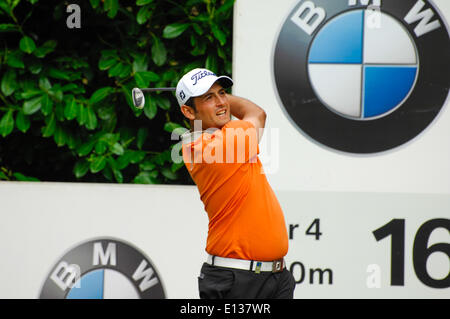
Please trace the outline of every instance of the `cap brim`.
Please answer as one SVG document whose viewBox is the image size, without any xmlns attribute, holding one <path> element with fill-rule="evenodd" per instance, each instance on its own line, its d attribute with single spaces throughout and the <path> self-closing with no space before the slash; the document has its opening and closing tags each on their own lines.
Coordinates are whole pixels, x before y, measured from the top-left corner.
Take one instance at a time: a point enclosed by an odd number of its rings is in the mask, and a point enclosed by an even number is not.
<svg viewBox="0 0 450 319">
<path fill-rule="evenodd" d="M 206 89 L 194 95 L 191 95 L 191 97 L 196 97 L 201 96 L 207 92 L 214 84 L 214 83 L 219 82 L 220 85 L 224 88 L 228 88 L 232 86 L 233 85 L 233 81 L 230 77 L 226 76 L 220 76 L 216 78 L 211 80 L 209 84 L 206 87 Z"/>
<path fill-rule="evenodd" d="M 218 83 L 224 88 L 228 88 L 232 86 L 233 85 L 233 81 L 230 77 L 226 76 L 219 76 L 216 82 L 220 82 Z"/>
</svg>

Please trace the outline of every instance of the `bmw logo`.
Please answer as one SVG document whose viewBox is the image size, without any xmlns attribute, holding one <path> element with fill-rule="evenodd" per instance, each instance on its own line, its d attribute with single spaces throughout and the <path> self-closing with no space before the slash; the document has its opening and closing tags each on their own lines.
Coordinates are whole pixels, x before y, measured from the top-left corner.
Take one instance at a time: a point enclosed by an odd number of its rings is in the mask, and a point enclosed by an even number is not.
<svg viewBox="0 0 450 319">
<path fill-rule="evenodd" d="M 146 256 L 131 245 L 119 240 L 105 238 L 92 240 L 81 244 L 70 250 L 54 265 L 46 279 L 40 294 L 40 299 L 158 299 L 165 298 L 165 293 L 160 278 L 151 262 Z"/>
<path fill-rule="evenodd" d="M 431 2 L 423 0 L 305 0 L 299 2 L 289 14 L 281 29 L 275 46 L 273 67 L 275 83 L 280 100 L 287 116 L 301 133 L 327 148 L 348 153 L 365 154 L 383 152 L 397 147 L 413 139 L 428 127 L 439 114 L 447 99 L 450 83 L 450 48 L 449 33 L 445 22 Z"/>
</svg>

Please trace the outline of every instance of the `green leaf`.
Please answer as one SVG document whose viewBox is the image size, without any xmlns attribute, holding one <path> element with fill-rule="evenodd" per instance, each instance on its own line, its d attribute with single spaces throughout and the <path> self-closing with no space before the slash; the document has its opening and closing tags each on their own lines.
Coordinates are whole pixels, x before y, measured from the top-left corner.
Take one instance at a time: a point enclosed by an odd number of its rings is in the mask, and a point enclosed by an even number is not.
<svg viewBox="0 0 450 319">
<path fill-rule="evenodd" d="M 162 66 L 166 61 L 167 57 L 167 52 L 164 44 L 159 38 L 155 37 L 153 39 L 153 44 L 151 49 L 152 57 L 153 62 L 158 66 Z"/>
<path fill-rule="evenodd" d="M 176 180 L 178 178 L 176 173 L 172 172 L 169 168 L 165 167 L 163 168 L 162 168 L 161 172 L 167 179 L 172 180 Z"/>
<path fill-rule="evenodd" d="M 86 123 L 87 117 L 87 108 L 83 106 L 85 105 L 80 104 L 77 116 L 77 121 L 79 125 L 84 125 Z"/>
<path fill-rule="evenodd" d="M 32 88 L 33 89 L 28 89 L 20 94 L 20 98 L 23 99 L 29 99 L 38 95 L 42 94 L 42 91 L 38 89 Z"/>
<path fill-rule="evenodd" d="M 41 46 L 36 49 L 33 53 L 36 57 L 41 58 L 45 57 L 48 54 L 54 51 L 57 45 L 57 42 L 54 40 L 48 40 Z"/>
<path fill-rule="evenodd" d="M 105 99 L 113 90 L 113 88 L 111 87 L 105 87 L 95 91 L 91 96 L 89 100 L 89 104 L 92 105 L 93 105 Z"/>
<path fill-rule="evenodd" d="M 152 9 L 151 6 L 143 6 L 138 12 L 136 16 L 136 19 L 137 23 L 141 25 L 147 22 L 147 20 L 151 17 L 152 13 Z"/>
<path fill-rule="evenodd" d="M 25 115 L 24 114 L 21 110 L 17 113 L 16 120 L 16 126 L 21 132 L 26 133 L 30 127 L 31 124 L 30 121 L 29 117 Z"/>
<path fill-rule="evenodd" d="M 127 150 L 126 150 L 123 155 L 119 156 L 117 159 L 116 164 L 116 168 L 120 170 L 124 169 L 129 165 L 131 158 L 133 155 L 133 151 Z"/>
<path fill-rule="evenodd" d="M 53 78 L 64 80 L 70 80 L 70 73 L 66 71 L 59 69 L 58 69 L 51 67 L 48 71 L 48 76 L 52 77 Z"/>
<path fill-rule="evenodd" d="M 97 127 L 98 121 L 96 115 L 94 111 L 91 107 L 88 107 L 87 110 L 86 117 L 86 121 L 85 125 L 87 129 L 92 130 L 93 130 Z"/>
<path fill-rule="evenodd" d="M 131 94 L 132 88 L 124 85 L 121 89 L 122 92 L 125 99 L 127 103 L 131 108 L 132 110 L 136 112 L 141 111 L 134 107 Z M 147 100 L 146 98 L 146 102 L 147 104 Z"/>
<path fill-rule="evenodd" d="M 42 114 L 47 115 L 51 113 L 53 108 L 53 101 L 48 94 L 44 94 L 42 97 L 42 101 L 41 110 Z"/>
<path fill-rule="evenodd" d="M 42 70 L 42 63 L 41 61 L 37 59 L 33 59 L 28 65 L 28 70 L 33 74 L 39 74 Z"/>
<path fill-rule="evenodd" d="M 137 0 L 136 3 L 136 5 L 141 6 L 148 4 L 154 1 L 152 0 Z"/>
<path fill-rule="evenodd" d="M 230 11 L 234 4 L 235 0 L 225 0 L 224 4 L 219 7 L 216 12 L 216 16 L 220 14 L 222 14 L 228 11 Z"/>
<path fill-rule="evenodd" d="M 0 121 L 0 134 L 4 137 L 5 137 L 11 133 L 13 131 L 14 125 L 13 110 L 11 109 L 4 114 Z"/>
<path fill-rule="evenodd" d="M 38 96 L 30 100 L 25 101 L 23 105 L 23 111 L 25 115 L 29 115 L 33 114 L 39 110 L 42 106 L 42 96 Z"/>
<path fill-rule="evenodd" d="M 97 173 L 104 169 L 107 161 L 106 162 L 106 157 L 102 156 L 100 156 L 95 158 L 94 158 L 90 164 L 90 169 L 91 173 Z"/>
<path fill-rule="evenodd" d="M 34 181 L 38 181 L 40 180 L 34 177 L 29 177 L 17 172 L 15 173 L 13 173 L 13 175 L 16 179 L 18 181 L 25 181 L 29 182 Z"/>
<path fill-rule="evenodd" d="M 51 84 L 47 77 L 40 77 L 39 82 L 39 86 L 42 90 L 47 91 L 51 89 Z"/>
<path fill-rule="evenodd" d="M 149 134 L 149 132 L 148 128 L 144 127 L 142 127 L 138 130 L 137 135 L 137 145 L 138 149 L 142 149 L 143 146 Z"/>
<path fill-rule="evenodd" d="M 172 39 L 177 37 L 181 35 L 190 25 L 189 23 L 175 23 L 166 26 L 163 31 L 163 37 L 167 39 Z"/>
<path fill-rule="evenodd" d="M 73 172 L 76 177 L 78 179 L 82 177 L 88 172 L 89 168 L 89 161 L 88 163 L 85 159 L 77 161 L 77 162 L 74 167 Z"/>
<path fill-rule="evenodd" d="M 135 54 L 131 54 L 134 58 L 133 65 L 132 63 L 132 68 L 133 72 L 136 72 L 147 71 L 148 67 L 148 60 L 146 55 L 144 54 L 139 53 Z"/>
<path fill-rule="evenodd" d="M 113 144 L 110 149 L 113 154 L 118 155 L 119 155 L 119 156 L 124 154 L 124 149 L 123 147 L 120 143 L 116 142 L 118 143 Z"/>
<path fill-rule="evenodd" d="M 152 119 L 156 116 L 157 112 L 157 107 L 156 103 L 154 99 L 146 99 L 144 107 L 144 114 L 145 114 L 147 118 Z"/>
<path fill-rule="evenodd" d="M 28 54 L 31 54 L 36 48 L 36 46 L 34 42 L 30 37 L 26 36 L 24 36 L 20 41 L 19 46 L 22 51 Z"/>
<path fill-rule="evenodd" d="M 0 1 L 0 9 L 1 9 L 5 11 L 4 12 L 8 14 L 9 15 L 11 15 L 11 8 L 9 3 L 5 1 Z M 1 14 L 1 10 L 0 10 L 0 14 Z"/>
<path fill-rule="evenodd" d="M 206 51 L 207 47 L 207 45 L 206 41 L 202 38 L 201 37 L 198 41 L 198 42 L 194 47 L 194 49 L 189 52 L 194 56 L 204 55 Z"/>
<path fill-rule="evenodd" d="M 205 64 L 205 68 L 206 68 L 210 70 L 215 73 L 219 72 L 218 71 L 218 60 L 216 55 L 214 54 L 209 54 L 206 60 Z"/>
<path fill-rule="evenodd" d="M 123 175 L 121 171 L 117 168 L 117 164 L 113 157 L 109 156 L 107 159 L 107 162 L 114 176 L 114 177 L 118 183 L 123 183 Z"/>
<path fill-rule="evenodd" d="M 96 139 L 92 139 L 87 142 L 83 143 L 77 150 L 78 157 L 79 156 L 85 156 L 91 152 L 97 142 Z"/>
<path fill-rule="evenodd" d="M 158 179 L 157 181 L 156 177 L 158 173 L 159 172 L 154 171 L 152 172 L 141 172 L 134 178 L 133 183 L 140 184 L 156 184 L 158 183 Z"/>
<path fill-rule="evenodd" d="M 22 54 L 20 51 L 16 51 L 11 53 L 6 56 L 6 63 L 10 66 L 14 68 L 19 68 L 24 69 L 25 67 L 25 66 L 22 59 Z"/>
<path fill-rule="evenodd" d="M 8 23 L 6 24 L 0 24 L 0 33 L 3 32 L 20 32 L 20 30 L 18 26 L 14 24 L 10 24 Z"/>
<path fill-rule="evenodd" d="M 6 96 L 13 94 L 17 87 L 16 74 L 15 70 L 11 68 L 6 71 L 2 79 L 1 84 L 1 90 L 4 94 Z"/>
<path fill-rule="evenodd" d="M 159 95 L 155 95 L 153 98 L 158 106 L 162 109 L 165 110 L 169 110 L 171 106 L 170 104 L 170 100 L 167 98 Z"/>
<path fill-rule="evenodd" d="M 114 176 L 117 182 L 119 183 L 123 183 L 123 176 L 120 170 L 116 169 L 112 169 L 113 171 Z"/>
<path fill-rule="evenodd" d="M 146 160 L 142 162 L 139 165 L 140 170 L 145 171 L 150 171 L 155 169 L 157 165 L 150 160 Z"/>
<path fill-rule="evenodd" d="M 202 28 L 197 23 L 193 23 L 192 25 L 195 32 L 199 35 L 203 35 L 203 31 L 204 32 Z"/>
<path fill-rule="evenodd" d="M 218 40 L 219 40 L 221 46 L 223 46 L 226 42 L 227 37 L 225 33 L 215 24 L 214 23 L 211 27 L 214 37 Z"/>
<path fill-rule="evenodd" d="M 116 58 L 106 56 L 102 56 L 102 57 L 99 61 L 98 65 L 99 69 L 103 71 L 108 69 L 115 65 L 117 62 Z"/>
<path fill-rule="evenodd" d="M 108 75 L 109 77 L 113 77 L 118 76 L 123 73 L 125 68 L 128 66 L 121 62 L 119 62 L 111 68 L 109 70 Z"/>
<path fill-rule="evenodd" d="M 107 12 L 108 10 L 108 14 L 107 14 L 109 18 L 114 18 L 117 14 L 119 6 L 118 0 L 105 0 L 104 3 L 104 7 Z"/>
<path fill-rule="evenodd" d="M 164 130 L 170 133 L 177 128 L 182 128 L 182 126 L 176 123 L 170 122 L 166 122 L 164 126 Z"/>
<path fill-rule="evenodd" d="M 136 83 L 138 86 L 139 87 L 144 88 L 148 87 L 150 82 L 155 82 L 159 80 L 159 76 L 155 73 L 150 71 L 145 71 L 143 72 L 139 72 L 135 73 L 135 77 Z"/>
<path fill-rule="evenodd" d="M 46 118 L 46 126 L 42 128 L 42 136 L 45 137 L 49 137 L 53 135 L 55 131 L 56 126 L 56 122 L 55 115 L 53 112 L 49 117 Z"/>
<path fill-rule="evenodd" d="M 79 136 L 66 129 L 64 134 L 65 136 L 65 141 L 70 150 L 75 150 L 76 148 L 79 144 L 80 143 Z"/>
<path fill-rule="evenodd" d="M 103 120 L 108 120 L 113 117 L 115 113 L 115 109 L 113 105 L 112 104 L 110 105 L 105 105 L 99 108 L 97 113 L 98 113 L 99 118 Z"/>
<path fill-rule="evenodd" d="M 171 157 L 171 151 L 169 150 L 170 151 L 165 151 L 158 154 L 153 157 L 154 162 L 161 166 L 164 165 L 165 162 L 172 162 Z"/>
<path fill-rule="evenodd" d="M 64 95 L 62 90 L 59 84 L 56 84 L 50 89 L 48 93 L 52 97 L 58 102 L 62 102 L 63 98 Z"/>
<path fill-rule="evenodd" d="M 127 64 L 127 65 L 124 64 L 121 69 L 120 73 L 118 75 L 119 78 L 124 78 L 130 75 L 131 73 L 132 68 L 131 65 Z"/>
<path fill-rule="evenodd" d="M 61 88 L 62 93 L 63 92 L 70 91 L 74 92 L 74 93 L 79 91 L 79 86 L 77 84 L 73 83 L 70 83 L 65 85 Z"/>
<path fill-rule="evenodd" d="M 67 100 L 66 105 L 64 111 L 64 115 L 67 120 L 72 120 L 76 118 L 78 114 L 79 106 L 74 98 Z"/>
<path fill-rule="evenodd" d="M 61 126 L 57 125 L 56 126 L 55 131 L 53 136 L 54 138 L 54 140 L 58 147 L 61 147 L 65 145 L 66 144 L 66 140 L 65 136 L 66 136 L 65 132 Z"/>
<path fill-rule="evenodd" d="M 108 148 L 108 145 L 105 141 L 101 140 L 100 140 L 96 143 L 95 148 L 95 152 L 100 155 L 104 154 Z"/>
<path fill-rule="evenodd" d="M 130 158 L 130 162 L 134 164 L 141 162 L 145 157 L 146 156 L 146 152 L 144 151 L 131 151 Z"/>
<path fill-rule="evenodd" d="M 172 164 L 170 170 L 171 168 L 171 171 L 175 173 L 176 172 L 181 168 L 186 165 L 185 164 L 183 161 L 179 163 L 174 163 Z"/>
<path fill-rule="evenodd" d="M 94 9 L 97 8 L 100 2 L 100 0 L 90 0 L 91 5 Z"/>
</svg>

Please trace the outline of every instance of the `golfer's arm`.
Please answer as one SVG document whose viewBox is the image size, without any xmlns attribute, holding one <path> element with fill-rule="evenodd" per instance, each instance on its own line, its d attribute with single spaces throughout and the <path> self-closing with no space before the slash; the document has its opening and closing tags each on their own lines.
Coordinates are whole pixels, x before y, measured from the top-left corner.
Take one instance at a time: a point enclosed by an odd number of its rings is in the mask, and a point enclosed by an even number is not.
<svg viewBox="0 0 450 319">
<path fill-rule="evenodd" d="M 262 136 L 264 127 L 265 127 L 266 115 L 265 111 L 260 107 L 254 103 L 246 99 L 229 94 L 227 96 L 230 103 L 231 114 L 237 118 L 241 120 L 245 120 L 251 122 L 255 126 L 259 142 Z"/>
</svg>

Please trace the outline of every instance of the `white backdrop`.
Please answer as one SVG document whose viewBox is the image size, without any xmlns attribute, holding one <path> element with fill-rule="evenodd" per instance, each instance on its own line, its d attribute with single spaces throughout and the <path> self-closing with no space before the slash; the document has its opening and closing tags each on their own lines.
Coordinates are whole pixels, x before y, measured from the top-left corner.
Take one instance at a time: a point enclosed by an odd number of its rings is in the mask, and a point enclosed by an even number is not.
<svg viewBox="0 0 450 319">
<path fill-rule="evenodd" d="M 168 298 L 198 298 L 197 279 L 201 265 L 206 256 L 204 251 L 207 228 L 207 217 L 195 186 L 165 186 L 0 182 L 0 201 L 2 205 L 0 232 L 0 250 L 2 255 L 0 265 L 0 298 L 38 298 L 45 281 L 55 265 L 66 252 L 82 243 L 95 238 L 115 238 L 132 244 L 148 257 L 159 275 Z M 449 289 L 435 289 L 423 284 L 415 273 L 412 260 L 412 249 L 416 233 L 422 224 L 433 219 L 449 217 L 450 197 L 446 195 L 390 194 L 376 193 L 276 191 L 285 214 L 288 230 L 293 229 L 286 259 L 297 281 L 295 298 L 450 298 Z M 390 286 L 391 236 L 377 242 L 372 232 L 390 222 L 394 218 L 405 219 L 404 286 Z M 450 267 L 449 256 L 442 252 L 434 252 L 427 258 L 426 265 L 429 275 L 438 280 L 447 277 Z M 426 240 L 428 247 L 438 243 L 450 243 L 449 231 L 437 227 Z M 319 272 L 323 272 L 321 284 Z"/>
<path fill-rule="evenodd" d="M 261 143 L 269 145 L 274 149 L 262 148 L 261 158 L 268 171 L 271 184 L 277 189 L 309 191 L 394 192 L 450 194 L 450 112 L 448 100 L 435 121 L 420 135 L 408 143 L 390 151 L 370 156 L 360 156 L 331 151 L 313 142 L 298 132 L 282 110 L 277 94 L 273 74 L 273 51 L 282 25 L 299 0 L 267 1 L 250 0 L 236 1 L 234 17 L 234 28 L 233 65 L 233 94 L 248 98 L 263 107 L 267 112 L 266 132 Z M 450 2 L 446 0 L 434 0 L 435 4 L 447 21 L 450 21 Z M 276 146 L 271 139 L 279 141 Z"/>
<path fill-rule="evenodd" d="M 0 250 L 2 255 L 0 260 L 0 298 L 37 298 L 46 279 L 53 267 L 66 252 L 81 243 L 93 238 L 112 237 L 131 243 L 146 254 L 160 275 L 168 298 L 197 298 L 197 278 L 202 263 L 205 258 L 204 248 L 206 243 L 207 217 L 199 200 L 198 191 L 195 187 L 88 184 L 0 182 L 0 196 L 2 221 L 0 225 Z"/>
</svg>

